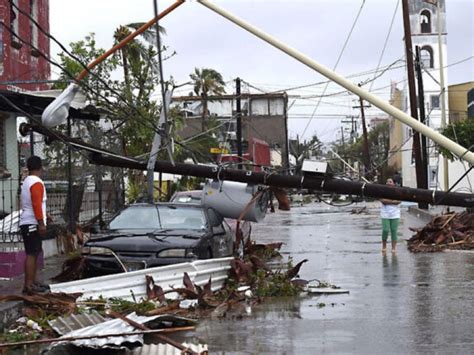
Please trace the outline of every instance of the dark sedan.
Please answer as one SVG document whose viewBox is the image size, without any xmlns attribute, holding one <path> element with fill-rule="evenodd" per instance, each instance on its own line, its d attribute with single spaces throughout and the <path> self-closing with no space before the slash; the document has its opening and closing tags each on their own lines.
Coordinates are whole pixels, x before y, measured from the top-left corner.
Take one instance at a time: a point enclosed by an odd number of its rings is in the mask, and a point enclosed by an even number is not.
<svg viewBox="0 0 474 355">
<path fill-rule="evenodd" d="M 135 204 L 123 209 L 111 220 L 106 231 L 85 243 L 82 253 L 86 261 L 87 270 L 90 275 L 102 275 L 185 262 L 201 259 L 217 258 L 231 256 L 233 252 L 234 242 L 234 235 L 228 224 L 214 209 L 192 204 L 164 203 L 162 204 Z"/>
</svg>

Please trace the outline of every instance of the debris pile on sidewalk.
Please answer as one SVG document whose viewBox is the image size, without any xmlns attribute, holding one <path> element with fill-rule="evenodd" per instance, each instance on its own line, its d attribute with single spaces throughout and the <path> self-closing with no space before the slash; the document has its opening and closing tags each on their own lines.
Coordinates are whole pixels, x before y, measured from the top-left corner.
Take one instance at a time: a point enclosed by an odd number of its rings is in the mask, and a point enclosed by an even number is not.
<svg viewBox="0 0 474 355">
<path fill-rule="evenodd" d="M 412 238 L 408 240 L 408 249 L 412 252 L 436 252 L 448 249 L 474 249 L 474 213 L 465 212 L 457 213 L 452 212 L 434 217 L 426 226 L 420 229 L 409 228 L 416 233 Z"/>
</svg>

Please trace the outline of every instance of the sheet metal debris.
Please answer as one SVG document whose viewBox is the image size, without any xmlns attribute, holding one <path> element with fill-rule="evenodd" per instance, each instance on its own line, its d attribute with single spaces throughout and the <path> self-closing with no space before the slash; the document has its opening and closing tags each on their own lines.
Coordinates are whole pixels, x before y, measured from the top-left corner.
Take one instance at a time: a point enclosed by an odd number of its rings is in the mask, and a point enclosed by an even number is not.
<svg viewBox="0 0 474 355">
<path fill-rule="evenodd" d="M 220 289 L 227 278 L 228 271 L 230 268 L 230 263 L 233 259 L 232 257 L 215 259 L 201 260 L 190 263 L 184 263 L 140 270 L 131 272 L 97 277 L 69 282 L 50 285 L 52 292 L 77 293 L 82 293 L 81 300 L 90 299 L 95 299 L 101 296 L 105 298 L 119 298 L 131 301 L 138 301 L 141 299 L 147 299 L 146 275 L 152 275 L 155 284 L 160 286 L 165 292 L 177 287 L 183 287 L 182 279 L 185 272 L 188 274 L 191 280 L 195 285 L 204 286 L 211 277 L 213 291 Z M 167 298 L 176 299 L 178 294 L 174 292 L 167 294 Z"/>
<path fill-rule="evenodd" d="M 182 354 L 181 350 L 180 350 L 175 347 L 168 344 L 150 344 L 134 349 L 131 355 L 180 355 Z M 184 346 L 193 351 L 200 354 L 208 354 L 208 346 L 205 344 L 195 344 L 183 343 Z"/>
<path fill-rule="evenodd" d="M 63 335 L 59 338 L 66 338 L 87 336 L 91 336 L 99 334 L 118 334 L 132 332 L 137 329 L 127 323 L 119 319 L 112 319 L 101 323 L 74 330 Z M 143 335 L 130 335 L 125 337 L 112 337 L 76 340 L 71 342 L 73 345 L 81 347 L 102 348 L 122 348 L 125 343 L 131 344 L 136 343 L 143 344 Z M 138 323 L 143 324 L 155 320 L 159 316 L 152 316 L 148 317 L 144 316 L 139 316 L 134 312 L 127 316 L 127 317 Z M 62 344 L 59 342 L 54 345 Z"/>
<path fill-rule="evenodd" d="M 48 321 L 48 323 L 51 327 L 54 330 L 60 335 L 66 334 L 82 328 L 103 323 L 108 320 L 105 318 L 96 311 L 92 311 L 91 313 L 73 314 L 67 317 L 60 317 L 52 321 Z"/>
</svg>

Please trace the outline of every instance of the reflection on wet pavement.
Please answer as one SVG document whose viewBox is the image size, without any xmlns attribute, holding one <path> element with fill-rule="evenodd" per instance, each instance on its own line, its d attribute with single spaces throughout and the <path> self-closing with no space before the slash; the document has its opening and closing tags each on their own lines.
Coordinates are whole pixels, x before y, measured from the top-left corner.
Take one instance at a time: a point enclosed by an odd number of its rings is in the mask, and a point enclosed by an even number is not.
<svg viewBox="0 0 474 355">
<path fill-rule="evenodd" d="M 211 353 L 234 354 L 274 353 L 278 354 L 353 353 L 411 353 L 415 352 L 470 353 L 474 351 L 472 312 L 474 308 L 474 254 L 463 252 L 412 254 L 407 251 L 403 242 L 399 245 L 398 254 L 382 255 L 380 241 L 381 225 L 377 208 L 369 208 L 369 214 L 350 215 L 351 208 L 332 208 L 318 203 L 268 215 L 264 221 L 253 228 L 253 236 L 260 242 L 284 241 L 282 252 L 285 258 L 290 256 L 297 262 L 305 258 L 309 259 L 300 272 L 301 278 L 323 280 L 350 290 L 350 294 L 323 296 L 306 296 L 288 299 L 268 300 L 253 310 L 252 315 L 240 320 L 205 321 L 198 327 L 197 336 L 209 344 Z M 425 223 L 403 212 L 399 238 L 403 240 L 412 236 L 407 227 L 417 227 Z"/>
</svg>

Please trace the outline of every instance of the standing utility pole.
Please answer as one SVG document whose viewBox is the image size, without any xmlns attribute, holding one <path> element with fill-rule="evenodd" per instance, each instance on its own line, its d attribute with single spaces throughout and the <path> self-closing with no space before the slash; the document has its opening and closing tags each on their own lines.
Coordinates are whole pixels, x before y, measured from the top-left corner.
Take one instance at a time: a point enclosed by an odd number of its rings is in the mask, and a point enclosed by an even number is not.
<svg viewBox="0 0 474 355">
<path fill-rule="evenodd" d="M 362 124 L 363 133 L 364 147 L 364 163 L 365 167 L 364 176 L 371 175 L 371 168 L 370 157 L 368 141 L 368 135 L 365 117 L 364 105 L 362 97 L 359 97 L 361 114 Z M 359 83 L 359 87 L 361 86 Z"/>
<path fill-rule="evenodd" d="M 242 134 L 241 111 L 241 82 L 240 78 L 236 78 L 236 127 L 237 145 L 238 165 L 238 169 L 243 169 L 242 160 Z"/>
<path fill-rule="evenodd" d="M 424 125 L 426 120 L 425 113 L 424 89 L 422 72 L 420 60 L 420 47 L 416 45 L 415 68 L 417 76 L 418 90 L 418 96 L 420 112 L 420 120 Z M 428 161 L 427 142 L 426 137 L 422 136 L 421 139 L 422 161 L 423 173 L 423 186 L 420 187 L 428 190 L 428 181 L 427 177 L 428 165 Z"/>
<path fill-rule="evenodd" d="M 417 103 L 416 96 L 415 83 L 414 68 L 412 46 L 411 31 L 410 27 L 409 14 L 408 0 L 402 0 L 405 44 L 408 80 L 411 116 L 418 121 Z M 413 148 L 415 156 L 415 163 L 417 187 L 420 188 L 423 186 L 423 181 L 422 160 L 420 146 L 420 134 L 416 131 L 414 131 L 413 140 Z M 420 203 L 418 208 L 424 208 L 425 205 Z"/>
</svg>

